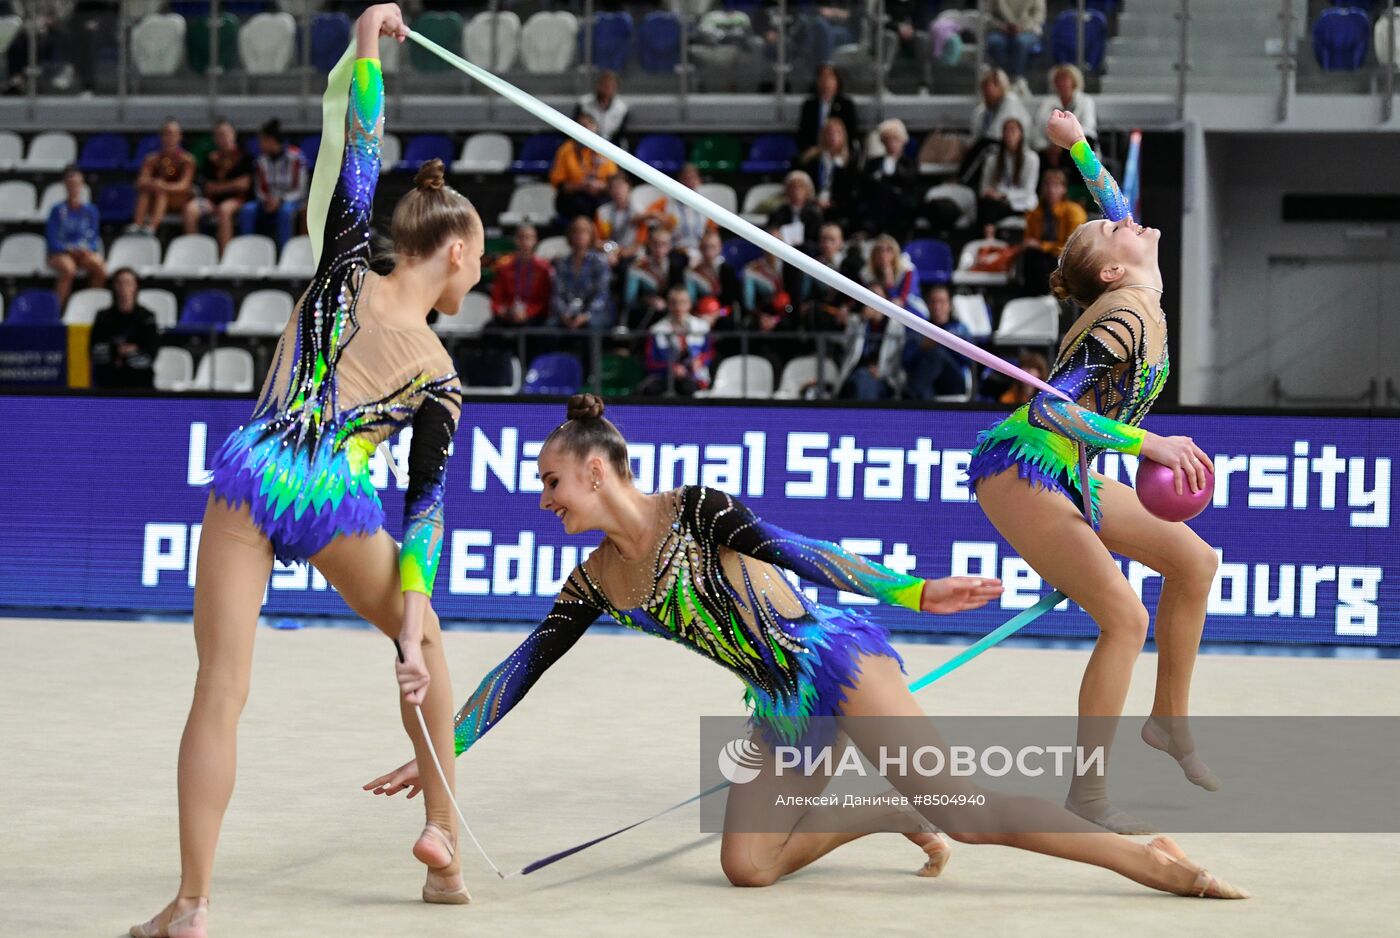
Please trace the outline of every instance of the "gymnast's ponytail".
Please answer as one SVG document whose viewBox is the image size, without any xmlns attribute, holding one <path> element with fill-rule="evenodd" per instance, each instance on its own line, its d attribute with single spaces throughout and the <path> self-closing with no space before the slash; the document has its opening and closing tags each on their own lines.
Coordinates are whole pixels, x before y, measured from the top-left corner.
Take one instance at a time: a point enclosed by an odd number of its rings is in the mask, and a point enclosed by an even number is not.
<svg viewBox="0 0 1400 938">
<path fill-rule="evenodd" d="M 572 395 L 567 404 L 567 420 L 554 430 L 545 441 L 544 448 L 554 445 L 580 459 L 584 459 L 599 451 L 620 478 L 629 481 L 632 477 L 625 439 L 615 425 L 604 416 L 605 406 L 601 397 L 588 393 Z"/>
</svg>

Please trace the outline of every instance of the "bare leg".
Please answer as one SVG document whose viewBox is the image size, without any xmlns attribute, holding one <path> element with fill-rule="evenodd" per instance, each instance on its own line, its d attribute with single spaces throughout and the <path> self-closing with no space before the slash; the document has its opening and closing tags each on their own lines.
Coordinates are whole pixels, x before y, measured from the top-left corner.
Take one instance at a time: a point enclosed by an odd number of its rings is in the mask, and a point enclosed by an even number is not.
<svg viewBox="0 0 1400 938">
<path fill-rule="evenodd" d="M 899 831 L 925 851 L 927 868 L 941 872 L 949 847 L 939 834 L 912 823 L 907 811 L 887 806 L 871 806 L 849 810 L 805 806 L 802 802 L 821 793 L 830 779 L 820 773 L 809 776 L 794 772 L 777 775 L 773 750 L 755 738 L 764 755 L 758 779 L 729 789 L 724 833 L 721 846 L 721 865 L 726 876 L 734 886 L 766 886 L 806 866 L 840 846 L 875 831 Z M 760 832 L 729 829 L 733 827 L 752 827 L 757 822 L 768 830 Z M 779 803 L 779 798 L 795 797 L 798 803 Z"/>
<path fill-rule="evenodd" d="M 341 537 L 310 559 L 356 613 L 394 639 L 402 627 L 404 605 L 398 569 L 398 549 L 392 537 L 382 530 L 368 537 Z M 422 779 L 427 824 L 440 829 L 446 840 L 425 829 L 414 849 L 415 857 L 429 866 L 428 886 L 447 892 L 461 887 L 460 863 L 456 854 L 457 820 L 444 786 L 432 764 L 431 754 L 422 736 L 413 706 L 398 698 L 402 724 L 412 740 Z M 423 651 L 431 679 L 422 710 L 449 784 L 455 784 L 452 689 L 437 615 L 429 608 L 424 626 Z M 392 649 L 385 647 L 386 674 L 392 659 Z"/>
<path fill-rule="evenodd" d="M 938 803 L 940 798 L 927 799 L 918 810 L 960 842 L 1000 844 L 1104 867 L 1152 888 L 1183 895 L 1212 895 L 1220 897 L 1245 897 L 1188 861 L 1171 839 L 1162 837 L 1147 846 L 1104 831 L 1068 811 L 1039 798 L 1003 795 L 956 778 L 909 775 L 893 780 L 897 788 L 910 797 L 936 795 L 985 795 L 988 815 L 996 832 L 961 833 L 956 809 Z M 847 717 L 915 717 L 923 719 L 891 721 L 848 719 L 843 726 L 869 759 L 876 760 L 881 747 L 936 747 L 947 755 L 946 743 L 910 693 L 897 663 L 892 658 L 867 655 L 860 660 L 861 674 L 854 690 L 848 693 L 844 712 Z M 910 738 L 910 728 L 916 728 L 917 737 Z"/>
<path fill-rule="evenodd" d="M 273 549 L 250 519 L 246 506 L 236 511 L 211 496 L 206 506 L 197 561 L 194 609 L 194 635 L 199 662 L 191 707 L 181 740 L 178 773 L 181 879 L 178 897 L 137 934 L 164 935 L 171 921 L 192 914 L 201 898 L 210 895 L 213 862 L 221 825 L 236 779 L 236 726 L 248 695 L 256 622 L 273 562 Z M 203 924 L 196 918 L 197 927 L 172 929 L 175 936 L 203 936 Z"/>
<path fill-rule="evenodd" d="M 50 255 L 47 259 L 48 265 L 55 271 L 56 277 L 55 291 L 61 312 L 71 292 L 77 269 L 75 261 L 70 253 L 65 253 Z"/>
<path fill-rule="evenodd" d="M 1057 493 L 1034 487 L 1018 477 L 1014 468 L 978 482 L 978 501 L 990 520 L 1013 547 L 1048 583 L 1084 608 L 1101 630 L 1082 679 L 1078 702 L 1080 721 L 1078 744 L 1088 750 L 1110 746 L 1118 717 L 1122 714 L 1134 664 L 1145 642 L 1149 615 L 1103 543 L 1069 500 Z M 1152 827 L 1112 807 L 1108 799 L 1106 776 L 1087 775 L 1076 778 L 1071 786 L 1067 805 L 1081 816 L 1096 820 L 1118 833 L 1151 833 Z"/>
<path fill-rule="evenodd" d="M 204 200 L 191 198 L 182 209 L 183 233 L 188 234 L 198 233 L 201 219 L 208 204 Z"/>
<path fill-rule="evenodd" d="M 236 199 L 227 199 L 217 205 L 217 238 L 221 251 L 225 248 L 233 236 L 235 222 L 242 203 Z"/>
<path fill-rule="evenodd" d="M 1196 753 L 1188 722 L 1191 680 L 1206 616 L 1206 609 L 1218 565 L 1218 555 L 1186 524 L 1163 521 L 1145 510 L 1132 488 L 1106 478 L 1100 495 L 1103 512 L 1100 536 L 1105 546 L 1162 574 L 1163 580 L 1155 617 L 1154 633 L 1158 651 L 1158 672 L 1151 719 L 1143 728 L 1143 738 L 1151 745 L 1170 753 L 1181 765 L 1189 781 L 1209 790 L 1217 790 L 1220 782 Z"/>
</svg>

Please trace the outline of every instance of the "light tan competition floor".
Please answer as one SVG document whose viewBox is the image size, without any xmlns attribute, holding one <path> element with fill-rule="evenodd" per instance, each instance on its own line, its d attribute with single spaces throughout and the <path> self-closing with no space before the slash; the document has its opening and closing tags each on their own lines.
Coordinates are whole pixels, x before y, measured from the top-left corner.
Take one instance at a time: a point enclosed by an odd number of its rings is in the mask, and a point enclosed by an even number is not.
<svg viewBox="0 0 1400 938">
<path fill-rule="evenodd" d="M 252 697 L 241 726 L 239 780 L 220 845 L 211 918 L 217 936 L 786 935 L 900 934 L 1077 936 L 1358 935 L 1389 933 L 1400 914 L 1394 875 L 1400 835 L 1184 835 L 1178 839 L 1194 858 L 1253 892 L 1255 899 L 1233 903 L 1180 899 L 1149 891 L 1104 871 L 1002 848 L 960 846 L 942 879 L 913 876 L 922 854 L 895 834 L 865 838 L 770 889 L 728 887 L 718 867 L 718 837 L 699 835 L 696 809 L 691 807 L 533 875 L 501 882 L 463 845 L 473 905 L 431 908 L 416 900 L 423 873 L 408 851 L 422 824 L 420 803 L 375 798 L 358 790 L 363 781 L 402 762 L 409 753 L 396 717 L 390 645 L 370 630 L 320 629 L 286 632 L 260 628 Z M 170 898 L 178 881 L 174 759 L 193 677 L 194 654 L 188 626 L 166 623 L 0 620 L 0 754 L 0 936 L 119 936 Z M 510 717 L 460 763 L 459 792 L 470 821 L 498 862 L 510 869 L 630 821 L 695 792 L 698 715 L 740 713 L 738 683 L 699 657 L 643 636 L 600 634 L 585 638 Z M 1206 655 L 1198 663 L 1194 710 L 1219 714 L 1400 714 L 1400 661 Z M 999 648 L 921 697 L 930 713 L 1071 713 L 1085 652 Z M 521 632 L 455 632 L 447 635 L 457 699 L 521 639 Z M 1155 661 L 1141 657 L 1127 713 L 1147 712 Z M 901 645 L 912 674 L 948 657 L 948 646 Z"/>
</svg>

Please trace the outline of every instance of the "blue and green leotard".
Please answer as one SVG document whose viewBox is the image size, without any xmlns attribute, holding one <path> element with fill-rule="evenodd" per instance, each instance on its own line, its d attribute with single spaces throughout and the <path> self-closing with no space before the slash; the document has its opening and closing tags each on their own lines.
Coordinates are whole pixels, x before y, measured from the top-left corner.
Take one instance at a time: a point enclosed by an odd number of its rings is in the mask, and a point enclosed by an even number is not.
<svg viewBox="0 0 1400 938">
<path fill-rule="evenodd" d="M 839 715 L 846 690 L 854 686 L 862 653 L 897 657 L 883 628 L 856 613 L 813 603 L 774 567 L 782 567 L 809 581 L 913 609 L 920 608 L 924 580 L 858 557 L 832 543 L 811 539 L 763 522 L 733 496 L 704 487 L 687 487 L 665 494 L 652 557 L 627 562 L 607 540 L 571 573 L 548 615 L 514 652 L 487 674 L 457 714 L 455 736 L 459 756 L 496 725 L 599 616 L 606 614 L 624 626 L 673 641 L 712 660 L 741 679 L 754 725 L 770 744 L 807 742 L 812 717 Z"/>
<path fill-rule="evenodd" d="M 211 494 L 235 507 L 245 504 L 282 562 L 305 561 L 340 535 L 370 534 L 383 526 L 384 512 L 367 464 L 377 444 L 406 426 L 412 427 L 400 568 L 402 588 L 430 594 L 441 549 L 443 488 L 446 456 L 461 408 L 461 389 L 449 355 L 424 320 L 420 329 L 383 322 L 363 299 L 377 277 L 369 272 L 371 212 L 379 173 L 384 94 L 379 60 L 355 59 L 348 96 L 326 103 L 346 112 L 344 154 L 321 152 L 319 160 L 340 159 L 334 190 L 314 190 L 308 212 L 319 254 L 316 272 L 278 343 L 270 371 L 250 420 L 231 434 L 212 459 Z"/>
</svg>

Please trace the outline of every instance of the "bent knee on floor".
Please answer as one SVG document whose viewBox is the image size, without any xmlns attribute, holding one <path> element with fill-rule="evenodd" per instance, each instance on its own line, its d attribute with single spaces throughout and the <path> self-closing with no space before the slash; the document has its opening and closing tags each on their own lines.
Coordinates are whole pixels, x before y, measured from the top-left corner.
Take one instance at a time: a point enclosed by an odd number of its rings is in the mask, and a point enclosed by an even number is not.
<svg viewBox="0 0 1400 938">
<path fill-rule="evenodd" d="M 723 871 L 727 879 L 733 886 L 751 888 L 771 886 L 780 878 L 776 871 L 762 870 L 746 860 L 732 860 L 722 856 L 721 862 Z"/>
</svg>

